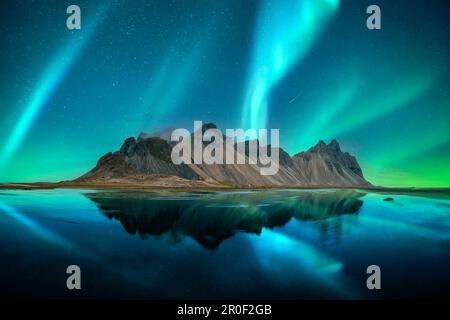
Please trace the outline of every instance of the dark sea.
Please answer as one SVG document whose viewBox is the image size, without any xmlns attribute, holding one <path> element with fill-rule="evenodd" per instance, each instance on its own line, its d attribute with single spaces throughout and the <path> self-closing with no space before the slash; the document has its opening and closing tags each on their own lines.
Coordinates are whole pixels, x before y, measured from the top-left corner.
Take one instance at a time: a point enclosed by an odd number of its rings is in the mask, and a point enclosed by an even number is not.
<svg viewBox="0 0 450 320">
<path fill-rule="evenodd" d="M 217 299 L 357 299 L 450 297 L 450 192 L 379 193 L 362 190 L 287 190 L 207 192 L 145 192 L 141 191 L 56 189 L 27 191 L 1 190 L 0 196 L 0 296 L 11 298 L 68 298 Z M 380 266 L 381 290 L 369 290 L 366 285 L 367 269 L 371 265 Z M 68 265 L 78 265 L 81 271 L 81 290 L 67 290 Z"/>
</svg>

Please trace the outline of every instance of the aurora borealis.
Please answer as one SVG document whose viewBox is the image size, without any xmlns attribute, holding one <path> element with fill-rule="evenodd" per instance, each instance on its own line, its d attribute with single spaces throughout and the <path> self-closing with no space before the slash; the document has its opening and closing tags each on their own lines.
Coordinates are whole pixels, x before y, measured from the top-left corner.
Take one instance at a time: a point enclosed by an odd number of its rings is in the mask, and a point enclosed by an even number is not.
<svg viewBox="0 0 450 320">
<path fill-rule="evenodd" d="M 330 16 L 337 10 L 338 0 L 306 0 L 302 1 L 294 0 L 286 1 L 263 1 L 259 10 L 255 29 L 254 52 L 250 65 L 251 71 L 248 90 L 244 107 L 244 118 L 243 127 L 265 128 L 267 124 L 267 117 L 268 99 L 272 88 L 290 68 L 292 64 L 298 62 L 311 46 L 320 31 L 326 24 Z"/>
<path fill-rule="evenodd" d="M 335 137 L 344 149 L 356 155 L 368 180 L 375 184 L 389 186 L 450 187 L 450 155 L 449 44 L 448 1 L 395 1 L 295 0 L 141 1 L 9 1 L 2 4 L 0 42 L 0 182 L 55 181 L 75 178 L 92 168 L 100 156 L 119 147 L 126 137 L 171 127 L 191 128 L 193 121 L 214 122 L 221 128 L 257 127 L 280 128 L 280 145 L 291 154 L 308 148 L 321 139 L 328 141 Z M 80 5 L 82 13 L 82 29 L 69 31 L 65 25 L 66 7 L 71 4 Z M 375 2 L 382 10 L 382 30 L 366 29 L 366 7 Z"/>
</svg>

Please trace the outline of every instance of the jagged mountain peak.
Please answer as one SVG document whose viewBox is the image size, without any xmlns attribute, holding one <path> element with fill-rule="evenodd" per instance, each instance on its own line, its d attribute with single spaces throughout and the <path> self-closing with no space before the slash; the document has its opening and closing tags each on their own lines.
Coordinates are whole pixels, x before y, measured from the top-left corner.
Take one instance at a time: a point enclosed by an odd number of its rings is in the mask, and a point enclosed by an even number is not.
<svg viewBox="0 0 450 320">
<path fill-rule="evenodd" d="M 180 177 L 185 179 L 210 181 L 215 183 L 247 187 L 252 186 L 331 186 L 338 187 L 371 186 L 363 177 L 362 171 L 355 157 L 346 152 L 342 152 L 339 143 L 334 139 L 327 145 L 322 139 L 313 147 L 292 157 L 280 147 L 279 152 L 279 170 L 275 175 L 267 176 L 262 176 L 257 165 L 247 162 L 243 164 L 188 164 L 174 165 L 171 160 L 171 154 L 174 144 L 158 136 L 144 134 L 140 134 L 138 138 L 130 137 L 125 140 L 119 151 L 105 155 L 97 164 L 95 168 L 80 178 L 86 180 L 110 179 L 115 177 L 144 176 L 155 174 Z M 218 127 L 213 123 L 206 123 L 202 125 L 202 132 Z M 249 141 L 235 143 L 234 149 L 236 150 L 238 144 L 246 145 L 244 156 L 248 157 L 248 147 Z M 255 142 L 259 146 L 259 140 Z M 269 145 L 262 148 L 270 148 Z M 266 150 L 270 156 L 270 150 Z"/>
<path fill-rule="evenodd" d="M 162 129 L 158 131 L 156 131 L 152 133 L 142 132 L 138 135 L 138 139 L 143 139 L 154 138 L 154 137 L 162 139 L 167 141 L 170 142 L 171 134 L 176 128 L 169 127 L 169 128 Z"/>
<path fill-rule="evenodd" d="M 340 185 L 371 185 L 364 179 L 362 171 L 355 157 L 346 152 L 342 152 L 339 144 L 335 138 L 328 145 L 321 140 L 317 144 L 306 151 L 296 154 L 293 158 L 299 170 L 311 173 L 308 177 L 310 180 L 316 183 L 328 183 Z"/>
<path fill-rule="evenodd" d="M 329 143 L 328 148 L 332 148 L 330 149 L 337 151 L 341 151 L 340 146 L 336 139 L 334 139 Z"/>
<path fill-rule="evenodd" d="M 319 153 L 340 153 L 341 151 L 340 145 L 336 139 L 332 139 L 330 143 L 327 145 L 323 140 L 319 140 L 317 144 L 309 149 L 308 148 L 308 152 Z M 301 154 L 302 152 L 298 153 Z"/>
</svg>

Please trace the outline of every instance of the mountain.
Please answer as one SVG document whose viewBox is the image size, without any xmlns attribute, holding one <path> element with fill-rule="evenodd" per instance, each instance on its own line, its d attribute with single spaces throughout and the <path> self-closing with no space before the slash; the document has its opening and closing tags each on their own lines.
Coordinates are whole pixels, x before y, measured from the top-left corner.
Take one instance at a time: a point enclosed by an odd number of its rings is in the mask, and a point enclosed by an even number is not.
<svg viewBox="0 0 450 320">
<path fill-rule="evenodd" d="M 334 139 L 327 145 L 321 140 L 316 145 L 305 152 L 300 152 L 292 157 L 295 166 L 298 171 L 304 174 L 309 184 L 316 185 L 347 186 L 365 186 L 370 184 L 364 178 L 362 171 L 355 157 L 346 152 L 342 152 L 337 141 Z"/>
<path fill-rule="evenodd" d="M 92 170 L 74 181 L 92 183 L 109 182 L 132 183 L 137 182 L 154 185 L 156 177 L 167 186 L 191 186 L 192 183 L 204 186 L 264 187 L 356 187 L 367 187 L 372 185 L 365 180 L 361 169 L 355 157 L 346 152 L 342 152 L 337 141 L 333 139 L 328 145 L 321 141 L 316 145 L 308 150 L 297 154 L 292 157 L 283 149 L 279 147 L 279 171 L 273 175 L 261 175 L 260 164 L 249 164 L 248 141 L 242 143 L 247 147 L 242 155 L 245 159 L 245 164 L 186 164 L 176 165 L 172 163 L 171 154 L 174 143 L 160 137 L 153 135 L 140 134 L 138 138 L 131 137 L 126 139 L 119 151 L 108 153 L 99 159 L 98 163 Z M 223 142 L 223 152 L 225 156 L 237 153 L 239 149 L 239 143 L 235 144 L 232 150 Z M 202 126 L 202 131 L 217 127 L 213 124 L 209 123 Z M 203 142 L 203 148 L 207 146 L 209 142 Z"/>
</svg>

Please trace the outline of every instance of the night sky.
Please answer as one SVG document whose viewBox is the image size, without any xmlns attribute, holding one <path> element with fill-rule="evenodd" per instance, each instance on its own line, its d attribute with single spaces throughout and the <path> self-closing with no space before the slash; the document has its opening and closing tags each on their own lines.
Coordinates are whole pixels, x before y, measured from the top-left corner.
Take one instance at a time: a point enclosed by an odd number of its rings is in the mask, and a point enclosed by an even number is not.
<svg viewBox="0 0 450 320">
<path fill-rule="evenodd" d="M 193 129 L 193 121 L 214 122 L 221 128 L 280 128 L 280 145 L 292 155 L 313 145 L 321 138 L 327 142 L 336 137 L 342 148 L 356 156 L 368 180 L 374 184 L 387 186 L 450 187 L 449 23 L 450 1 L 417 1 L 284 0 L 274 1 L 233 0 L 153 1 L 10 1 L 3 1 L 0 15 L 0 182 L 55 181 L 76 178 L 92 168 L 104 153 L 118 149 L 125 138 L 170 127 Z M 382 14 L 382 31 L 366 29 L 366 7 L 371 4 L 380 5 Z M 66 25 L 66 7 L 71 4 L 80 5 L 82 14 L 82 30 L 67 30 Z"/>
</svg>

